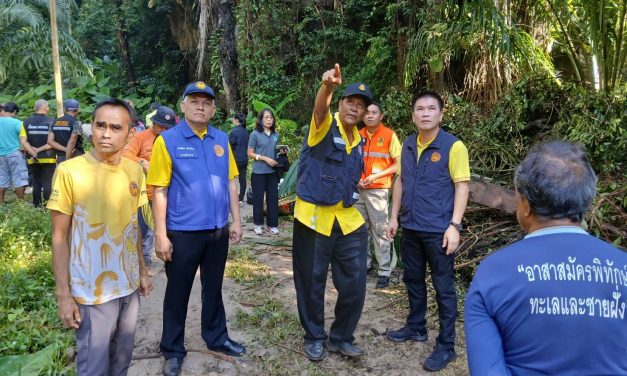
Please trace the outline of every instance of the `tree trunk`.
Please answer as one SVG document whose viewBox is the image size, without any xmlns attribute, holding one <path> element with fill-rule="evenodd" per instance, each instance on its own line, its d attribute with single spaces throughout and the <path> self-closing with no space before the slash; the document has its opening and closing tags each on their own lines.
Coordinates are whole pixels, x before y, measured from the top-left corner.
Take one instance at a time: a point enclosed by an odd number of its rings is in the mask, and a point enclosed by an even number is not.
<svg viewBox="0 0 627 376">
<path fill-rule="evenodd" d="M 217 8 L 217 12 L 218 28 L 220 35 L 219 49 L 220 53 L 220 67 L 225 94 L 227 107 L 230 112 L 240 112 L 240 96 L 238 78 L 239 73 L 238 58 L 236 47 L 235 22 L 233 11 L 233 0 L 219 0 Z"/>
<path fill-rule="evenodd" d="M 117 39 L 121 54 L 122 62 L 126 73 L 127 81 L 130 86 L 135 86 L 135 79 L 134 72 L 131 60 L 130 51 L 127 36 L 125 30 L 125 18 L 124 13 L 122 8 L 123 0 L 117 0 L 118 22 L 116 32 Z"/>
</svg>

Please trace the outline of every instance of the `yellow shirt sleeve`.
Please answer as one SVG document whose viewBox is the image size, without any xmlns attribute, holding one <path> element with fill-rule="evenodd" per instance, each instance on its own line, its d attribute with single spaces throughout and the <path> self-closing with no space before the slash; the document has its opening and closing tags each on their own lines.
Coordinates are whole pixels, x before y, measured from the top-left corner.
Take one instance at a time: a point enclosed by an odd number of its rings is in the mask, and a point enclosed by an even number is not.
<svg viewBox="0 0 627 376">
<path fill-rule="evenodd" d="M 449 160 L 449 171 L 453 182 L 470 181 L 470 172 L 468 151 L 465 145 L 460 141 L 456 141 L 452 146 L 450 151 Z"/>
<path fill-rule="evenodd" d="M 72 215 L 74 210 L 74 203 L 72 191 L 72 183 L 70 175 L 64 164 L 58 165 L 54 174 L 51 193 L 49 200 L 46 207 L 51 210 L 55 210 L 67 215 Z"/>
<path fill-rule="evenodd" d="M 310 148 L 320 143 L 324 138 L 328 132 L 332 123 L 333 118 L 329 111 L 321 125 L 317 129 L 315 126 L 315 121 L 313 115 L 310 124 L 308 135 L 307 143 Z"/>
<path fill-rule="evenodd" d="M 169 186 L 172 174 L 172 161 L 165 145 L 165 143 L 162 137 L 156 137 L 153 147 L 150 164 L 147 176 L 146 184 L 153 186 L 165 187 Z"/>
<path fill-rule="evenodd" d="M 143 206 L 148 203 L 147 189 L 146 184 L 146 179 L 142 169 L 141 170 L 141 166 L 139 172 L 140 190 L 140 194 L 138 200 L 137 207 L 139 208 Z"/>
<path fill-rule="evenodd" d="M 146 184 L 154 186 L 166 187 L 169 186 L 172 174 L 172 161 L 162 137 L 157 137 L 154 143 L 151 157 L 150 166 L 148 172 Z M 238 176 L 239 174 L 234 156 L 230 145 L 228 145 L 229 155 L 229 165 L 228 180 L 232 179 Z"/>
<path fill-rule="evenodd" d="M 391 158 L 395 159 L 400 157 L 402 147 L 400 142 L 396 134 L 397 133 L 393 133 L 390 144 L 389 151 Z"/>
<path fill-rule="evenodd" d="M 230 180 L 238 176 L 239 174 L 236 162 L 230 144 L 228 144 L 229 158 L 229 166 L 228 179 Z"/>
<path fill-rule="evenodd" d="M 19 137 L 23 137 L 26 138 L 27 136 L 24 125 L 22 124 L 20 128 Z"/>
</svg>

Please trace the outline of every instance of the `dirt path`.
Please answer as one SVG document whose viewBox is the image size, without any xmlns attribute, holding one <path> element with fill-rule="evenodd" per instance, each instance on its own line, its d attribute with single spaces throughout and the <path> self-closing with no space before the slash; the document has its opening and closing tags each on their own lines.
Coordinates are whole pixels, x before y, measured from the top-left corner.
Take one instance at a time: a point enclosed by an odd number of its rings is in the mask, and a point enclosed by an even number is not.
<svg viewBox="0 0 627 376">
<path fill-rule="evenodd" d="M 391 288 L 381 290 L 374 290 L 375 277 L 368 277 L 366 302 L 355 336 L 355 342 L 367 352 L 360 360 L 351 360 L 335 354 L 318 363 L 308 361 L 302 350 L 302 330 L 298 323 L 291 262 L 291 222 L 282 220 L 280 224 L 281 233 L 278 237 L 267 234 L 256 236 L 252 232 L 251 205 L 245 205 L 242 209 L 245 239 L 241 244 L 231 248 L 223 290 L 230 337 L 247 344 L 248 354 L 238 359 L 207 351 L 200 335 L 200 282 L 197 274 L 189 304 L 185 344 L 188 354 L 183 364 L 182 375 L 264 375 L 269 374 L 332 375 L 423 375 L 422 363 L 431 352 L 437 332 L 437 315 L 432 305 L 428 319 L 430 339 L 425 343 L 393 343 L 384 338 L 387 328 L 395 329 L 403 325 L 406 312 L 406 293 L 398 274 L 393 275 Z M 162 326 L 162 308 L 166 279 L 161 263 L 153 279 L 154 292 L 141 303 L 134 356 L 128 375 L 160 375 L 163 364 L 158 348 Z M 456 350 L 459 357 L 440 375 L 466 375 L 467 369 L 462 324 L 459 320 L 457 331 L 459 339 Z M 325 312 L 327 330 L 333 320 L 333 309 L 337 295 L 330 278 L 327 283 Z"/>
</svg>

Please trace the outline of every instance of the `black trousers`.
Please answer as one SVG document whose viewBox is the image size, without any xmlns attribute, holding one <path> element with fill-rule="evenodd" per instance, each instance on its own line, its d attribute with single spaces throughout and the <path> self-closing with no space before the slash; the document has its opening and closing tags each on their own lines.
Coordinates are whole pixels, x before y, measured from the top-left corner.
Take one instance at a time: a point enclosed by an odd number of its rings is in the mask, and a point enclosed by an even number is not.
<svg viewBox="0 0 627 376">
<path fill-rule="evenodd" d="M 426 333 L 427 290 L 426 285 L 426 266 L 429 265 L 432 280 L 436 294 L 438 309 L 440 332 L 436 341 L 439 346 L 449 349 L 454 349 L 455 331 L 455 323 L 457 316 L 457 302 L 454 275 L 454 254 L 446 255 L 446 249 L 442 247 L 443 233 L 421 232 L 403 228 L 400 244 L 402 260 L 405 266 L 403 279 L 407 287 L 410 310 L 406 322 L 410 329 Z"/>
<path fill-rule="evenodd" d="M 33 206 L 38 207 L 45 205 L 49 198 L 51 193 L 51 188 L 52 180 L 56 166 L 56 163 L 36 163 L 28 166 L 32 179 L 32 186 L 33 190 L 32 194 L 33 198 Z"/>
<path fill-rule="evenodd" d="M 267 227 L 278 227 L 278 183 L 279 179 L 277 173 L 263 174 L 257 174 L 253 173 L 251 176 L 251 184 L 253 192 L 253 220 L 254 224 L 260 226 L 264 224 L 264 212 L 263 208 L 264 196 L 264 191 L 267 205 Z"/>
<path fill-rule="evenodd" d="M 353 335 L 361 315 L 365 299 L 366 281 L 366 255 L 367 234 L 365 225 L 347 235 L 343 234 L 336 220 L 330 236 L 321 235 L 295 219 L 293 237 L 293 267 L 298 311 L 301 324 L 305 331 L 305 342 L 324 341 L 327 337 L 324 327 L 325 290 L 329 263 L 331 264 L 333 284 L 339 293 L 335 307 L 335 320 L 330 329 L 329 339 L 332 343 L 353 342 Z"/>
<path fill-rule="evenodd" d="M 213 347 L 222 345 L 228 338 L 225 312 L 221 293 L 224 270 L 228 252 L 229 233 L 228 226 L 215 230 L 193 231 L 169 231 L 168 236 L 173 246 L 172 262 L 166 262 L 165 269 L 168 280 L 165 292 L 163 310 L 163 331 L 160 345 L 160 349 L 166 359 L 176 357 L 180 358 L 185 357 L 186 353 L 184 346 L 185 324 L 189 299 L 196 272 L 200 266 L 200 276 L 202 289 L 201 336 L 208 346 Z"/>
<path fill-rule="evenodd" d="M 245 197 L 247 185 L 247 168 L 248 164 L 247 162 L 242 164 L 237 164 L 239 175 L 239 177 L 238 175 L 240 191 L 239 189 L 239 201 L 245 201 Z"/>
</svg>

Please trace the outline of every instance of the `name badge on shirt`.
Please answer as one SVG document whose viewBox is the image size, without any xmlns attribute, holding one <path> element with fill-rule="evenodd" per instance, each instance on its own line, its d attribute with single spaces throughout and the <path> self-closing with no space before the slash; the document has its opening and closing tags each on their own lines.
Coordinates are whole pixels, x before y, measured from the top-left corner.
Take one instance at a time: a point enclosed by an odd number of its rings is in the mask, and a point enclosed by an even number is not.
<svg viewBox="0 0 627 376">
<path fill-rule="evenodd" d="M 195 148 L 190 146 L 177 146 L 176 149 L 176 158 L 179 159 L 194 159 L 198 158 Z"/>
</svg>

